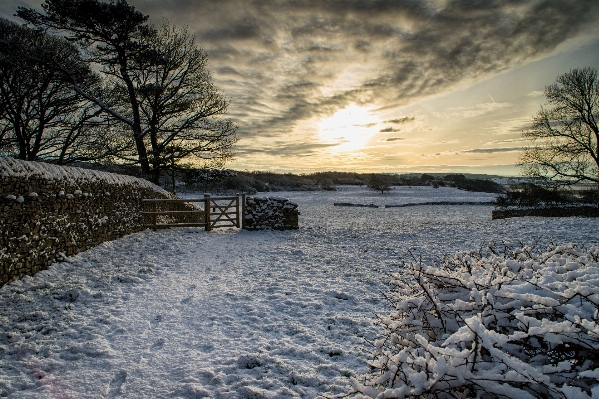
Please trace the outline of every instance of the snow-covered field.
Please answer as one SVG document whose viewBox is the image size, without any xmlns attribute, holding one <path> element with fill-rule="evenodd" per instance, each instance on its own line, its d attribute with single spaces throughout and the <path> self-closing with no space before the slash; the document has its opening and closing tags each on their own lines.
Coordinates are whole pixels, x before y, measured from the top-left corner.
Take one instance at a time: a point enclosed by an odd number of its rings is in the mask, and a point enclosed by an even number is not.
<svg viewBox="0 0 599 399">
<path fill-rule="evenodd" d="M 0 397 L 23 398 L 313 398 L 346 393 L 351 379 L 369 371 L 370 344 L 380 332 L 373 315 L 389 312 L 379 292 L 386 289 L 388 271 L 396 271 L 397 260 L 408 254 L 429 259 L 462 250 L 476 250 L 487 243 L 501 241 L 545 244 L 551 239 L 557 243 L 598 244 L 599 219 L 569 218 L 520 218 L 491 221 L 491 206 L 417 206 L 402 208 L 373 208 L 333 207 L 334 202 L 386 205 L 436 201 L 489 201 L 492 194 L 470 193 L 449 188 L 401 187 L 384 196 L 358 187 L 342 187 L 338 192 L 298 192 L 276 193 L 300 204 L 300 230 L 281 232 L 253 232 L 225 229 L 206 232 L 196 229 L 140 232 L 78 254 L 34 276 L 0 288 Z"/>
</svg>

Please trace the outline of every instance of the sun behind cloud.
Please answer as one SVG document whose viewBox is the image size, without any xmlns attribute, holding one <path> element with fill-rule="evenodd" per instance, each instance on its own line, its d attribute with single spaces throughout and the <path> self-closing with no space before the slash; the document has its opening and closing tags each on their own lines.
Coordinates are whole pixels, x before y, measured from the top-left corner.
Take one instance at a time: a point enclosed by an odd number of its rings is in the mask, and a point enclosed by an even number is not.
<svg viewBox="0 0 599 399">
<path fill-rule="evenodd" d="M 331 144 L 338 144 L 330 148 L 335 152 L 348 152 L 362 149 L 366 144 L 378 131 L 375 126 L 381 122 L 376 116 L 372 115 L 369 109 L 352 103 L 348 106 L 338 111 L 330 117 L 322 119 L 319 124 L 319 133 L 321 141 Z"/>
</svg>

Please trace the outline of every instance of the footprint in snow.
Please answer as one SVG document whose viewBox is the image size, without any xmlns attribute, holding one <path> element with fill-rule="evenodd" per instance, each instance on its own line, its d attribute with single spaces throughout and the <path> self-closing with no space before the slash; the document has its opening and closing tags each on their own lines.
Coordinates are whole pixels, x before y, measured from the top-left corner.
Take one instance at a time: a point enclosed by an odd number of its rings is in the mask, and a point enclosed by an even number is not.
<svg viewBox="0 0 599 399">
<path fill-rule="evenodd" d="M 163 319 L 163 316 L 159 314 L 158 316 L 157 314 L 151 322 L 153 326 L 154 327 L 155 327 L 161 323 Z"/>
<path fill-rule="evenodd" d="M 192 301 L 193 297 L 194 296 L 190 296 L 186 298 L 185 298 L 179 302 L 181 303 L 179 304 L 186 304 Z"/>
<path fill-rule="evenodd" d="M 153 351 L 157 351 L 163 348 L 164 344 L 165 344 L 165 340 L 164 338 L 160 338 L 152 345 L 151 350 Z"/>
<path fill-rule="evenodd" d="M 350 296 L 344 293 L 340 292 L 332 292 L 332 296 L 337 299 L 344 300 L 349 300 L 350 298 Z"/>
<path fill-rule="evenodd" d="M 126 381 L 127 376 L 127 372 L 124 370 L 120 370 L 112 379 L 109 385 L 108 392 L 106 397 L 112 399 L 122 394 L 121 389 L 123 385 Z"/>
</svg>

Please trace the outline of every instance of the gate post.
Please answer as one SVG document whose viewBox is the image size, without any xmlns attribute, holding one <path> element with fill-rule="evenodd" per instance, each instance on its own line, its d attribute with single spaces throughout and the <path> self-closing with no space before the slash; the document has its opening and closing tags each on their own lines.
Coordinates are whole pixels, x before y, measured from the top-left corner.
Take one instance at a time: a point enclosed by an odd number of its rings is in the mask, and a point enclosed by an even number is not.
<svg viewBox="0 0 599 399">
<path fill-rule="evenodd" d="M 236 198 L 235 202 L 236 206 L 236 227 L 239 228 L 240 228 L 240 194 L 238 193 L 236 193 Z"/>
<path fill-rule="evenodd" d="M 245 229 L 245 223 L 246 203 L 246 193 L 242 193 L 241 206 L 241 216 L 240 214 L 241 220 L 241 228 L 244 229 Z"/>
<path fill-rule="evenodd" d="M 205 213 L 205 223 L 206 223 L 205 227 L 205 231 L 211 231 L 212 228 L 211 223 L 211 219 L 210 194 L 208 193 L 204 193 Z"/>
</svg>

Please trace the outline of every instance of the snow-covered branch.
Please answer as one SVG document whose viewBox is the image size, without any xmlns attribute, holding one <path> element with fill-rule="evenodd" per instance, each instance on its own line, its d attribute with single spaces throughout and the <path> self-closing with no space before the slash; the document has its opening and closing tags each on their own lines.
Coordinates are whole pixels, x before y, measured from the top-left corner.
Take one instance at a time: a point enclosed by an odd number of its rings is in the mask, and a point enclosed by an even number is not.
<svg viewBox="0 0 599 399">
<path fill-rule="evenodd" d="M 387 296 L 394 309 L 393 313 L 379 319 L 387 334 L 376 343 L 371 364 L 373 372 L 361 383 L 355 382 L 356 394 L 362 397 L 381 398 L 445 398 L 468 397 L 503 398 L 590 398 L 599 395 L 599 322 L 599 245 L 586 249 L 569 245 L 551 247 L 539 254 L 527 247 L 505 250 L 500 256 L 495 248 L 488 257 L 472 253 L 460 253 L 429 265 L 417 261 L 406 263 L 401 271 L 393 276 L 391 292 Z"/>
</svg>

